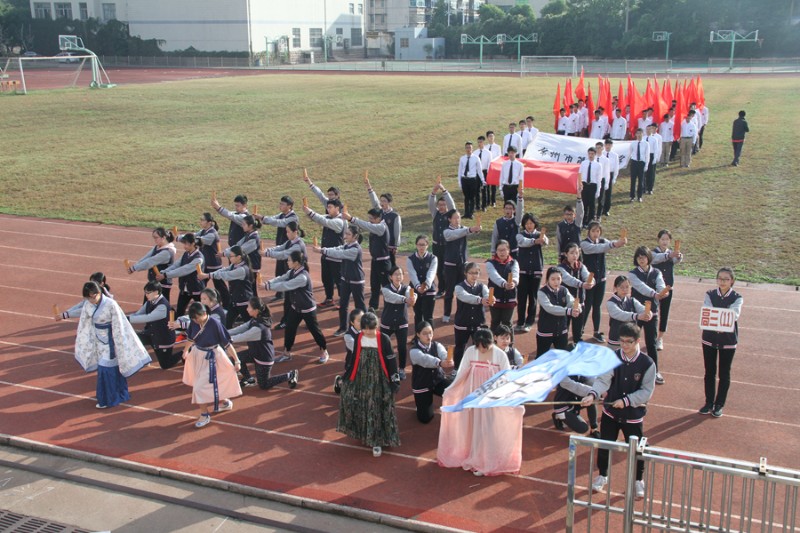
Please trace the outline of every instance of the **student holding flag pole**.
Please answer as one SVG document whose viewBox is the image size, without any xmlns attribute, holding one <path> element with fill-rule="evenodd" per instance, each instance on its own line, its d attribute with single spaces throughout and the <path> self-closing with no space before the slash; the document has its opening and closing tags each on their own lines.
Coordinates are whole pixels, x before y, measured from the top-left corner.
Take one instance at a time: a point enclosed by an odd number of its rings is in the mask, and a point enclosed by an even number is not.
<svg viewBox="0 0 800 533">
<path fill-rule="evenodd" d="M 152 235 L 154 242 L 154 247 L 144 256 L 135 263 L 131 264 L 128 260 L 125 261 L 127 270 L 129 274 L 139 271 L 147 271 L 147 275 L 148 281 L 157 281 L 157 277 L 161 271 L 166 269 L 173 263 L 176 253 L 176 249 L 173 243 L 175 236 L 171 231 L 166 230 L 162 227 L 158 227 L 153 230 Z M 168 278 L 162 285 L 163 293 L 164 297 L 169 301 L 172 284 Z"/>
</svg>

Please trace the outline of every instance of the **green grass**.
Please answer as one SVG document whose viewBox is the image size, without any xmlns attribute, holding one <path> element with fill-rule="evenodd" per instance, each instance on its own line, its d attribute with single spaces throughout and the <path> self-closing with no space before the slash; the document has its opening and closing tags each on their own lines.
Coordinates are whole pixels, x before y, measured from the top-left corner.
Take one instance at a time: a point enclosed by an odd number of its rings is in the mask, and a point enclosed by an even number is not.
<svg viewBox="0 0 800 533">
<path fill-rule="evenodd" d="M 308 192 L 301 179 L 303 166 L 319 186 L 339 185 L 352 213 L 364 212 L 369 204 L 361 179 L 366 168 L 378 192 L 391 191 L 404 221 L 406 246 L 414 235 L 431 231 L 426 199 L 436 175 L 442 174 L 449 189 L 456 189 L 454 173 L 465 142 L 490 129 L 504 133 L 507 122 L 533 113 L 542 131 L 552 131 L 552 96 L 559 79 L 268 74 L 264 76 L 190 81 L 119 87 L 106 91 L 73 90 L 32 93 L 24 97 L 1 98 L 4 138 L 0 152 L 0 212 L 141 226 L 178 225 L 184 229 L 195 228 L 199 214 L 209 209 L 210 192 L 217 189 L 224 206 L 238 193 L 246 193 L 262 214 L 277 212 L 278 197 L 290 193 L 298 202 Z M 732 265 L 741 279 L 800 284 L 800 226 L 798 160 L 795 153 L 800 109 L 789 103 L 800 87 L 799 78 L 704 78 L 711 122 L 706 131 L 704 148 L 689 169 L 658 170 L 657 195 L 636 206 L 627 204 L 626 171 L 617 183 L 618 201 L 605 225 L 607 235 L 616 235 L 622 226 L 629 228 L 631 244 L 655 245 L 657 231 L 667 227 L 682 241 L 686 259 L 679 273 L 709 277 L 721 265 Z M 565 202 L 575 202 L 571 196 L 528 190 L 527 205 L 553 231 Z M 731 167 L 730 128 L 738 109 L 747 109 L 750 129 L 740 168 Z M 484 214 L 485 237 L 475 239 L 472 253 L 480 257 L 488 254 L 488 236 L 499 209 Z M 613 268 L 629 268 L 633 251 L 632 246 L 607 256 Z M 319 234 L 317 225 L 308 224 L 309 236 Z"/>
</svg>

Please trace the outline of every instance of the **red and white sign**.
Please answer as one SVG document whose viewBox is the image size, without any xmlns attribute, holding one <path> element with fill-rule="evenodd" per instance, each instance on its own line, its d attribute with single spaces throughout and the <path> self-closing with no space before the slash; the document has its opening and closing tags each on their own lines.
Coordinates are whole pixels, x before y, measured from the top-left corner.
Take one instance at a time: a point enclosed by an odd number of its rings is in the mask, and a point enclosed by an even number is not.
<svg viewBox="0 0 800 533">
<path fill-rule="evenodd" d="M 727 308 L 704 307 L 701 308 L 700 321 L 700 329 L 705 330 L 721 332 L 733 332 L 735 327 L 736 320 L 734 311 Z"/>
</svg>

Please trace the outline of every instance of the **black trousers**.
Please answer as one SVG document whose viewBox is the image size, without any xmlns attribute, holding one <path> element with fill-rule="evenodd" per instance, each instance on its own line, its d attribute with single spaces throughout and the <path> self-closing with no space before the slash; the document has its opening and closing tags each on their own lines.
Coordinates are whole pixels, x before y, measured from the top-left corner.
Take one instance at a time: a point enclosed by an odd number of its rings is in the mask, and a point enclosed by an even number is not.
<svg viewBox="0 0 800 533">
<path fill-rule="evenodd" d="M 661 300 L 659 304 L 659 332 L 663 333 L 667 331 L 667 328 L 672 299 L 673 297 L 673 290 L 671 289 L 668 294 L 668 296 Z"/>
<path fill-rule="evenodd" d="M 334 296 L 334 287 L 339 292 L 339 283 L 341 276 L 341 262 L 332 261 L 323 256 L 321 260 L 321 274 L 326 300 L 333 300 Z"/>
<path fill-rule="evenodd" d="M 515 202 L 517 201 L 518 191 L 518 185 L 506 185 L 508 184 L 502 186 L 503 198 L 504 202 L 507 200 L 511 200 Z"/>
<path fill-rule="evenodd" d="M 454 290 L 457 284 L 459 283 L 464 279 L 464 275 L 463 271 L 464 265 L 458 264 L 460 265 L 445 265 L 445 284 L 444 307 L 444 316 L 451 317 L 452 306 L 454 295 Z"/>
<path fill-rule="evenodd" d="M 398 370 L 404 370 L 407 363 L 408 331 L 408 327 L 392 328 L 388 328 L 382 325 L 380 327 L 380 331 L 390 337 L 394 335 L 397 341 L 398 365 Z"/>
<path fill-rule="evenodd" d="M 380 304 L 381 288 L 389 283 L 388 278 L 388 273 L 391 267 L 389 259 L 381 260 L 371 259 L 370 280 L 370 292 L 369 307 L 377 310 Z"/>
<path fill-rule="evenodd" d="M 730 384 L 730 373 L 735 352 L 735 348 L 727 349 L 713 347 L 703 344 L 703 351 L 705 371 L 704 379 L 706 403 L 716 405 L 721 407 L 725 405 Z M 719 378 L 718 387 L 717 386 L 717 370 Z"/>
<path fill-rule="evenodd" d="M 429 391 L 418 393 L 414 393 L 414 397 L 417 417 L 421 423 L 426 424 L 430 422 L 434 417 L 433 399 L 434 395 L 442 396 L 445 389 L 452 383 L 452 379 L 448 379 L 439 383 L 432 389 L 427 390 Z"/>
<path fill-rule="evenodd" d="M 596 283 L 593 288 L 585 291 L 584 309 L 582 315 L 583 324 L 587 324 L 590 312 L 594 329 L 592 330 L 596 333 L 600 331 L 602 306 L 606 285 L 606 280 L 601 281 L 596 278 Z"/>
<path fill-rule="evenodd" d="M 655 157 L 653 154 L 650 154 L 649 159 L 649 164 L 647 170 L 645 174 L 645 190 L 650 193 L 653 193 L 656 176 L 656 165 L 654 161 Z"/>
<path fill-rule="evenodd" d="M 601 182 L 599 194 L 597 198 L 597 206 L 595 214 L 598 218 L 603 215 L 606 210 L 605 206 L 604 208 L 606 193 L 606 180 L 602 178 Z"/>
<path fill-rule="evenodd" d="M 301 322 L 304 321 L 308 330 L 321 350 L 325 350 L 327 346 L 326 339 L 320 329 L 315 311 L 304 313 L 299 312 L 290 306 L 287 313 L 284 318 L 286 326 L 284 337 L 284 346 L 286 351 L 290 352 L 294 344 L 298 327 Z"/>
<path fill-rule="evenodd" d="M 444 292 L 445 288 L 444 265 L 444 244 L 433 243 L 431 246 L 432 253 L 437 259 L 437 273 L 436 282 L 438 286 L 437 292 Z"/>
<path fill-rule="evenodd" d="M 480 208 L 484 211 L 489 204 L 489 185 L 485 185 L 486 179 L 488 175 L 488 170 L 482 170 L 483 178 L 482 182 L 480 186 Z"/>
<path fill-rule="evenodd" d="M 519 284 L 517 294 L 518 303 L 517 308 L 517 325 L 520 326 L 528 325 L 532 326 L 535 322 L 538 292 L 541 281 L 541 277 L 533 274 L 520 274 Z"/>
<path fill-rule="evenodd" d="M 618 422 L 604 413 L 601 419 L 600 432 L 602 440 L 612 441 L 616 441 L 621 430 L 626 442 L 629 440 L 630 436 L 636 436 L 640 438 L 643 436 L 643 422 L 636 423 Z M 599 475 L 608 476 L 608 469 L 609 455 L 608 450 L 598 449 L 597 460 Z M 636 480 L 643 481 L 644 465 L 644 461 L 637 461 L 636 476 Z"/>
<path fill-rule="evenodd" d="M 455 365 L 453 369 L 458 370 L 467 344 L 472 338 L 474 333 L 481 326 L 467 326 L 462 329 L 454 329 L 454 361 Z"/>
<path fill-rule="evenodd" d="M 339 320 L 339 330 L 346 331 L 348 327 L 348 306 L 351 295 L 354 303 L 354 307 L 366 312 L 364 296 L 364 284 L 351 283 L 342 279 L 339 288 L 340 299 Z"/>
<path fill-rule="evenodd" d="M 241 368 L 241 372 L 244 379 L 249 379 L 251 375 L 247 367 L 247 363 L 253 363 L 255 368 L 256 380 L 260 389 L 265 390 L 273 387 L 277 385 L 288 381 L 290 376 L 289 373 L 286 373 L 271 377 L 271 371 L 273 367 L 273 362 L 260 361 L 255 359 L 248 349 L 237 352 L 242 363 Z"/>
<path fill-rule="evenodd" d="M 219 302 L 225 310 L 230 310 L 230 301 L 231 303 L 230 293 L 227 285 L 225 281 L 220 279 L 213 279 L 213 285 L 215 289 L 219 295 Z"/>
<path fill-rule="evenodd" d="M 480 196 L 480 187 L 481 183 L 479 178 L 470 178 L 462 177 L 461 186 L 465 204 L 464 217 L 469 218 L 473 216 L 475 210 L 479 208 Z"/>
<path fill-rule="evenodd" d="M 582 223 L 584 227 L 595 218 L 595 198 L 597 191 L 597 185 L 593 183 L 585 182 L 583 184 L 583 189 L 581 194 L 584 210 L 584 214 Z"/>
<path fill-rule="evenodd" d="M 630 199 L 637 198 L 641 198 L 643 194 L 644 184 L 644 161 L 629 160 L 631 177 L 630 194 Z"/>
<path fill-rule="evenodd" d="M 288 260 L 276 260 L 275 269 L 275 276 L 278 277 L 282 275 L 288 271 Z M 276 296 L 280 294 L 282 293 L 276 293 Z"/>
<path fill-rule="evenodd" d="M 698 150 L 702 149 L 703 143 L 703 137 L 705 126 L 704 124 L 700 129 L 698 133 L 698 137 L 697 148 Z"/>
<path fill-rule="evenodd" d="M 656 315 L 651 320 L 646 322 L 642 321 L 637 322 L 644 334 L 645 346 L 645 350 L 648 355 L 655 362 L 657 371 L 658 371 L 658 353 L 656 348 L 657 340 L 658 318 Z"/>
<path fill-rule="evenodd" d="M 585 434 L 591 429 L 597 429 L 598 425 L 596 405 L 592 404 L 586 408 L 588 421 L 583 419 L 580 414 L 582 409 L 582 407 L 578 405 L 571 406 L 568 410 L 564 412 L 564 423 L 573 431 L 580 434 Z"/>
<path fill-rule="evenodd" d="M 669 160 L 671 161 L 675 159 L 676 156 L 679 149 L 680 143 L 679 141 L 675 140 L 674 139 L 671 146 Z"/>
<path fill-rule="evenodd" d="M 489 307 L 490 317 L 490 330 L 494 333 L 500 324 L 504 324 L 511 329 L 511 342 L 514 343 L 513 316 L 515 307 L 503 308 L 499 308 L 492 306 Z"/>
<path fill-rule="evenodd" d="M 733 163 L 737 163 L 738 165 L 741 154 L 744 142 L 745 141 L 740 141 L 742 142 L 732 142 L 734 156 Z"/>
<path fill-rule="evenodd" d="M 613 175 L 611 175 L 605 191 L 605 196 L 603 200 L 603 209 L 601 213 L 604 217 L 605 216 L 609 215 L 610 211 L 612 195 L 613 183 Z"/>
<path fill-rule="evenodd" d="M 180 317 L 186 315 L 186 310 L 189 304 L 193 301 L 200 301 L 200 293 L 194 294 L 188 293 L 181 291 L 179 294 L 176 306 L 176 316 Z"/>
<path fill-rule="evenodd" d="M 542 336 L 537 334 L 536 338 L 537 342 L 537 352 L 536 356 L 537 358 L 553 348 L 563 350 L 567 350 L 568 340 L 568 334 L 561 334 L 550 336 Z"/>
<path fill-rule="evenodd" d="M 419 331 L 421 322 L 427 322 L 433 325 L 433 315 L 435 304 L 435 300 L 434 295 L 421 295 L 417 294 L 417 299 L 414 305 L 414 327 L 415 333 Z"/>
<path fill-rule="evenodd" d="M 136 333 L 142 344 L 151 346 L 157 358 L 160 367 L 165 370 L 174 366 L 180 362 L 182 358 L 182 351 L 173 352 L 173 347 L 163 348 L 157 348 L 154 343 L 153 334 L 148 331 L 137 331 Z"/>
</svg>

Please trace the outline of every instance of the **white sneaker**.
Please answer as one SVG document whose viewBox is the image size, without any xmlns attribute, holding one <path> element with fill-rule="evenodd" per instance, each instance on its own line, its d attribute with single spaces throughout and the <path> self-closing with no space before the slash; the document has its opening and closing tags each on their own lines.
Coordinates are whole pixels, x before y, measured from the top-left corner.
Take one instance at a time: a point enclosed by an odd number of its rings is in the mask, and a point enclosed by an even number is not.
<svg viewBox="0 0 800 533">
<path fill-rule="evenodd" d="M 592 484 L 592 490 L 595 492 L 602 492 L 607 484 L 608 478 L 605 476 L 599 475 L 595 477 L 595 478 Z"/>
<path fill-rule="evenodd" d="M 655 383 L 660 385 L 665 383 L 665 380 L 661 373 L 658 373 L 656 374 Z"/>
<path fill-rule="evenodd" d="M 442 323 L 444 323 L 446 324 L 450 322 L 450 316 L 443 316 L 442 319 Z"/>
<path fill-rule="evenodd" d="M 375 446 L 374 448 L 373 446 L 372 452 L 374 457 L 380 457 L 382 453 L 382 448 L 379 446 Z"/>
<path fill-rule="evenodd" d="M 663 339 L 657 339 L 656 348 L 658 351 L 663 350 Z"/>
<path fill-rule="evenodd" d="M 318 364 L 322 364 L 326 363 L 329 359 L 329 354 L 327 350 L 324 350 L 321 355 L 318 361 L 317 362 Z"/>
<path fill-rule="evenodd" d="M 233 404 L 232 400 L 228 399 L 221 403 L 219 404 L 218 409 L 214 412 L 218 412 L 216 413 L 232 410 L 233 406 Z"/>
<path fill-rule="evenodd" d="M 210 414 L 206 413 L 202 414 L 201 414 L 198 420 L 195 424 L 196 429 L 197 428 L 201 428 L 206 426 L 207 425 L 211 422 L 211 418 Z"/>
<path fill-rule="evenodd" d="M 645 486 L 643 481 L 638 479 L 635 483 L 635 499 L 640 500 L 644 498 L 645 494 Z"/>
<path fill-rule="evenodd" d="M 473 475 L 477 477 L 483 477 L 484 475 L 485 474 L 479 471 L 473 471 Z"/>
</svg>

